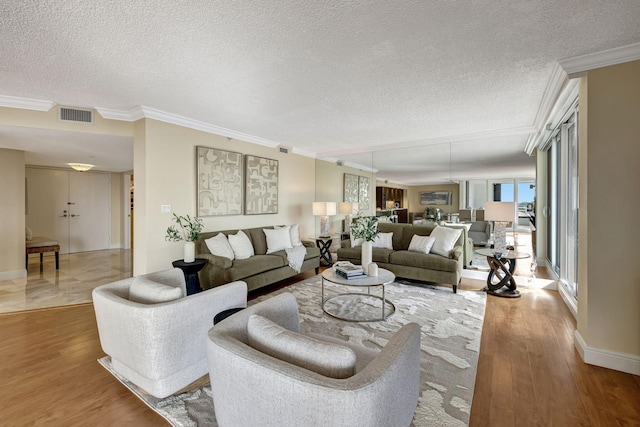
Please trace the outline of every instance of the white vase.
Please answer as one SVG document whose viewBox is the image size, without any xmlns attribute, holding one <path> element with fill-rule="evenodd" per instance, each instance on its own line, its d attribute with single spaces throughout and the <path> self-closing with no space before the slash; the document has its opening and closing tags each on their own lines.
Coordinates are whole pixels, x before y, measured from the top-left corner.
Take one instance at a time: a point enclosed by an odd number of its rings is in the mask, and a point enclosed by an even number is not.
<svg viewBox="0 0 640 427">
<path fill-rule="evenodd" d="M 184 262 L 189 263 L 194 262 L 195 260 L 195 243 L 193 242 L 186 242 L 184 246 Z"/>
<path fill-rule="evenodd" d="M 362 243 L 361 252 L 361 265 L 365 273 L 368 271 L 368 267 L 370 263 L 371 265 L 372 259 L 372 242 L 366 241 Z"/>
</svg>

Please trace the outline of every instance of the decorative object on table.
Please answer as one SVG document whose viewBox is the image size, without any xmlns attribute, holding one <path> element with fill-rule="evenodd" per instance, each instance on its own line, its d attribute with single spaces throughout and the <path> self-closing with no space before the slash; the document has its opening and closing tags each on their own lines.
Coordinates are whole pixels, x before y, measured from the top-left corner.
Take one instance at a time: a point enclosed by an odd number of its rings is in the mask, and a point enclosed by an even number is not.
<svg viewBox="0 0 640 427">
<path fill-rule="evenodd" d="M 173 213 L 172 221 L 177 224 L 167 227 L 165 240 L 175 242 L 185 240 L 186 242 L 184 248 L 184 262 L 194 262 L 195 258 L 195 242 L 201 234 L 204 225 L 201 219 L 197 217 L 183 216 L 179 216 Z M 179 226 L 180 230 L 176 227 Z"/>
<path fill-rule="evenodd" d="M 420 192 L 420 204 L 425 205 L 451 205 L 452 193 L 445 191 L 429 191 L 425 192 Z"/>
<path fill-rule="evenodd" d="M 506 227 L 509 222 L 513 222 L 515 218 L 516 206 L 516 202 L 486 202 L 484 215 L 485 220 L 494 222 L 493 236 L 494 244 L 494 252 L 497 254 L 501 254 L 506 253 Z"/>
<path fill-rule="evenodd" d="M 420 322 L 423 347 L 420 357 L 420 397 L 413 418 L 412 426 L 445 425 L 468 425 L 474 389 L 487 295 L 483 292 L 460 290 L 457 295 L 452 295 L 448 289 L 424 284 L 397 281 L 385 287 L 388 299 L 395 301 L 397 314 L 384 323 L 354 323 L 327 318 L 318 302 L 321 290 L 321 275 L 316 276 L 254 299 L 248 302 L 250 306 L 281 293 L 290 292 L 296 296 L 301 316 L 300 333 L 329 335 L 347 341 L 356 340 L 362 348 L 380 349 L 401 326 L 410 322 Z M 157 413 L 169 420 L 172 425 L 217 425 L 209 384 L 197 386 L 182 394 L 177 394 L 161 400 L 151 397 L 113 371 L 107 355 L 99 362 L 133 393 Z M 326 287 L 331 292 L 339 291 L 343 288 L 327 282 Z M 354 309 L 360 311 L 366 307 L 358 306 Z M 455 301 L 455 310 L 451 309 Z"/>
<path fill-rule="evenodd" d="M 334 265 L 334 270 L 336 274 L 346 279 L 366 277 L 366 274 L 362 267 L 362 266 L 355 265 L 349 262 L 341 262 Z"/>
<path fill-rule="evenodd" d="M 320 216 L 320 233 L 319 237 L 323 237 L 325 238 L 330 236 L 329 231 L 329 216 L 332 216 L 336 214 L 336 202 L 313 202 L 313 216 Z"/>
<path fill-rule="evenodd" d="M 240 153 L 215 149 L 214 148 L 197 146 L 197 217 L 208 216 L 241 215 L 243 206 L 242 192 L 244 179 L 243 174 L 243 155 Z"/>
<path fill-rule="evenodd" d="M 351 234 L 354 239 L 362 239 L 361 260 L 361 265 L 364 270 L 367 271 L 368 266 L 372 261 L 372 250 L 373 242 L 378 235 L 377 222 L 377 218 L 374 216 L 357 216 L 352 220 Z"/>
<path fill-rule="evenodd" d="M 367 272 L 368 276 L 378 276 L 379 272 L 379 269 L 377 264 L 375 263 L 370 263 L 368 266 L 368 270 Z"/>
<path fill-rule="evenodd" d="M 244 213 L 247 215 L 262 214 L 278 214 L 278 160 L 269 159 L 250 155 L 245 156 L 246 177 L 245 200 L 245 209 Z"/>
<path fill-rule="evenodd" d="M 349 233 L 351 225 L 351 216 L 358 211 L 359 207 L 357 202 L 340 202 L 338 208 L 338 212 L 345 215 L 345 224 L 344 231 Z"/>
<path fill-rule="evenodd" d="M 435 223 L 439 223 L 441 219 L 441 211 L 439 208 L 433 207 L 427 207 L 425 210 L 425 215 L 424 219 Z"/>
</svg>

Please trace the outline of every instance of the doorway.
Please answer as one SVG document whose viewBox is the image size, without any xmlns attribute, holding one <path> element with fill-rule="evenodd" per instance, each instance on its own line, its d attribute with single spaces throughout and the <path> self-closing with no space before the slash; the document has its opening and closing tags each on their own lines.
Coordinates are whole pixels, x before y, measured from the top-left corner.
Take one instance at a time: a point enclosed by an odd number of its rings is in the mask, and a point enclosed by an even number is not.
<svg viewBox="0 0 640 427">
<path fill-rule="evenodd" d="M 110 174 L 98 172 L 81 172 L 33 167 L 26 167 L 27 185 L 27 207 L 26 224 L 32 229 L 33 235 L 44 236 L 58 240 L 61 254 L 110 249 Z"/>
</svg>

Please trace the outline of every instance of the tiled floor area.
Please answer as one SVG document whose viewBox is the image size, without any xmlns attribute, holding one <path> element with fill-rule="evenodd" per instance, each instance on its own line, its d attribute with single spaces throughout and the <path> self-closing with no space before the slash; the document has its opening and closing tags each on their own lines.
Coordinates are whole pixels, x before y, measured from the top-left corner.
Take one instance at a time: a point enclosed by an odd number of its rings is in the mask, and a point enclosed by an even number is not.
<svg viewBox="0 0 640 427">
<path fill-rule="evenodd" d="M 132 255 L 131 250 L 109 250 L 60 255 L 60 270 L 55 270 L 55 260 L 53 254 L 44 257 L 44 262 L 40 266 L 39 255 L 31 255 L 29 259 L 28 274 L 26 278 L 12 280 L 0 281 L 0 313 L 19 311 L 83 303 L 91 301 L 91 291 L 96 286 L 132 276 Z"/>
</svg>

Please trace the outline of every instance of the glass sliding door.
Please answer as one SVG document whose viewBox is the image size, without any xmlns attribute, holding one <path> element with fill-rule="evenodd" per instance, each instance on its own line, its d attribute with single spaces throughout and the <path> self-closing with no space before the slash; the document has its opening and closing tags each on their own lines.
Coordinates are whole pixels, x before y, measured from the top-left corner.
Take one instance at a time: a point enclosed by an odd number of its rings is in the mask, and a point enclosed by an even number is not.
<svg viewBox="0 0 640 427">
<path fill-rule="evenodd" d="M 566 212 L 564 221 L 566 225 L 566 239 L 564 240 L 565 250 L 562 252 L 565 253 L 561 270 L 561 281 L 571 295 L 577 299 L 577 269 L 578 265 L 577 261 L 578 251 L 578 141 L 577 132 L 576 117 L 574 114 L 564 126 L 562 130 L 566 143 L 567 162 L 566 171 L 566 184 L 567 192 L 565 201 L 566 203 Z"/>
</svg>

